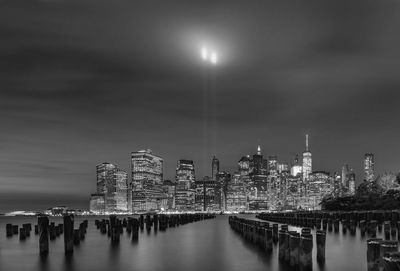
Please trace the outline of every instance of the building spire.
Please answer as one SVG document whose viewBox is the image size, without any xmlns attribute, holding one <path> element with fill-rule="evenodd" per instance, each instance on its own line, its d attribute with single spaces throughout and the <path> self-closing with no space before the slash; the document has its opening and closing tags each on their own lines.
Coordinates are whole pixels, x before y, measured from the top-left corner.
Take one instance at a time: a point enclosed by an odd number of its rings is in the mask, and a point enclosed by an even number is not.
<svg viewBox="0 0 400 271">
<path fill-rule="evenodd" d="M 307 133 L 306 136 L 306 152 L 309 152 L 309 137 Z"/>
</svg>

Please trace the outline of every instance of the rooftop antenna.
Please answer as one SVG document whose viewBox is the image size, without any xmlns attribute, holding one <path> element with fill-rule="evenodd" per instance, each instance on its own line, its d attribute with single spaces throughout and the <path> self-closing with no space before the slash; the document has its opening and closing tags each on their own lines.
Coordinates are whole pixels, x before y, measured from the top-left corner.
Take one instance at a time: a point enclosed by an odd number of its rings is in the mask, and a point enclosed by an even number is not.
<svg viewBox="0 0 400 271">
<path fill-rule="evenodd" d="M 306 136 L 306 152 L 309 152 L 309 137 L 307 133 Z"/>
</svg>

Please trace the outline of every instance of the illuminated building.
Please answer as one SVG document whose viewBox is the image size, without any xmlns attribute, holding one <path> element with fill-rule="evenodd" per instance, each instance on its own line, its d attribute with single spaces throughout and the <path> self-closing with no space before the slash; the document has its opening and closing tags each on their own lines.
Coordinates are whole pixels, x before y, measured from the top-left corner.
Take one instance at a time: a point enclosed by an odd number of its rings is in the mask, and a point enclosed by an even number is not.
<svg viewBox="0 0 400 271">
<path fill-rule="evenodd" d="M 348 164 L 345 164 L 342 168 L 342 178 L 341 176 L 342 184 L 342 188 L 344 191 L 349 189 L 349 178 L 350 168 Z"/>
<path fill-rule="evenodd" d="M 337 172 L 335 172 L 333 176 L 333 194 L 335 197 L 339 197 L 342 196 L 343 192 L 342 185 L 341 174 L 340 174 Z"/>
<path fill-rule="evenodd" d="M 305 181 L 309 179 L 309 175 L 312 171 L 312 155 L 309 149 L 308 133 L 306 136 L 306 149 L 303 153 L 303 160 L 302 169 L 303 177 L 303 181 Z"/>
<path fill-rule="evenodd" d="M 223 171 L 225 172 L 218 172 L 216 178 L 217 178 L 216 189 L 216 200 L 220 210 L 225 210 L 226 208 L 226 197 L 227 187 L 229 183 L 231 180 L 231 174 L 228 174 L 230 173 Z"/>
<path fill-rule="evenodd" d="M 148 150 L 142 150 L 135 152 L 131 152 L 131 161 L 132 183 L 132 190 L 139 190 L 144 189 L 147 187 L 151 188 L 155 185 L 162 185 L 163 177 L 163 159 L 153 154 L 151 150 L 147 149 Z"/>
<path fill-rule="evenodd" d="M 196 181 L 196 189 L 195 198 L 196 210 L 207 211 L 214 210 L 212 211 L 219 210 L 219 202 L 216 195 L 217 182 L 210 177 L 209 176 L 205 176 L 201 181 Z"/>
<path fill-rule="evenodd" d="M 137 190 L 132 192 L 132 208 L 133 212 L 156 211 L 168 209 L 169 198 L 166 194 L 162 192 L 162 189 L 152 189 L 148 188 L 144 190 Z"/>
<path fill-rule="evenodd" d="M 104 194 L 104 198 L 105 212 L 128 212 L 130 207 L 128 201 L 130 198 L 130 188 L 128 183 L 127 174 L 125 171 L 119 168 L 115 165 L 110 163 L 102 163 L 96 167 L 97 179 L 97 194 Z"/>
<path fill-rule="evenodd" d="M 243 181 L 243 176 L 239 173 L 235 173 L 232 178 L 231 181 L 227 184 L 226 199 L 226 210 L 229 211 L 243 211 L 247 210 L 247 199 L 245 183 Z"/>
<path fill-rule="evenodd" d="M 374 180 L 374 174 L 375 176 L 374 167 L 374 154 L 370 153 L 366 153 L 364 157 L 364 179 L 369 182 L 375 181 Z"/>
<path fill-rule="evenodd" d="M 178 161 L 176 169 L 176 176 L 175 178 L 177 186 L 177 189 L 182 190 L 184 190 L 194 188 L 195 180 L 195 173 L 194 164 L 192 160 L 183 160 L 183 159 Z"/>
<path fill-rule="evenodd" d="M 278 163 L 277 156 L 269 156 L 268 161 L 268 167 L 269 175 L 277 175 L 278 171 Z"/>
<path fill-rule="evenodd" d="M 304 209 L 313 210 L 318 210 L 321 208 L 320 204 L 323 198 L 331 194 L 334 189 L 332 185 L 332 178 L 328 172 L 321 171 L 317 171 L 309 174 L 309 180 L 307 186 L 307 192 L 308 204 L 304 206 L 303 205 Z"/>
<path fill-rule="evenodd" d="M 90 204 L 90 212 L 92 212 L 98 214 L 104 214 L 105 212 L 105 195 L 103 194 L 97 194 L 97 193 L 91 195 Z"/>
<path fill-rule="evenodd" d="M 214 156 L 212 160 L 212 173 L 211 178 L 214 180 L 216 180 L 218 172 L 219 172 L 219 160 Z"/>
<path fill-rule="evenodd" d="M 168 200 L 168 205 L 167 209 L 174 209 L 175 207 L 175 197 L 176 187 L 176 183 L 170 180 L 164 180 L 162 188 L 164 194 L 167 196 Z"/>
<path fill-rule="evenodd" d="M 251 160 L 249 155 L 245 156 L 244 156 L 239 160 L 238 165 L 239 174 L 243 176 L 248 175 L 249 175 L 250 171 L 250 162 Z"/>
<path fill-rule="evenodd" d="M 346 195 L 354 195 L 355 191 L 355 174 L 353 171 L 353 169 L 346 164 L 342 168 L 342 175 L 341 179 L 342 183 L 342 193 Z"/>
<path fill-rule="evenodd" d="M 302 167 L 299 163 L 298 155 L 297 154 L 294 160 L 293 164 L 290 171 L 292 176 L 302 175 Z"/>
<path fill-rule="evenodd" d="M 113 191 L 114 195 L 112 196 L 115 207 L 110 207 L 110 206 L 107 200 L 107 194 L 106 195 L 106 200 L 107 202 L 106 209 L 106 211 L 108 207 L 110 211 L 111 210 L 113 209 L 117 212 L 128 212 L 128 199 L 132 199 L 128 195 L 132 192 L 127 188 L 129 187 L 128 180 L 128 176 L 126 171 L 119 169 L 117 169 L 114 174 L 115 178 L 115 185 L 114 183 L 110 186 L 116 189 Z"/>
<path fill-rule="evenodd" d="M 176 190 L 175 197 L 175 209 L 178 211 L 191 211 L 195 210 L 196 190 L 194 189 L 188 189 L 186 190 Z"/>
<path fill-rule="evenodd" d="M 355 193 L 355 174 L 356 173 L 353 172 L 349 173 L 349 193 L 350 195 L 354 195 Z"/>
<path fill-rule="evenodd" d="M 278 163 L 277 166 L 278 173 L 283 173 L 281 172 L 289 171 L 289 165 L 286 163 Z"/>
</svg>

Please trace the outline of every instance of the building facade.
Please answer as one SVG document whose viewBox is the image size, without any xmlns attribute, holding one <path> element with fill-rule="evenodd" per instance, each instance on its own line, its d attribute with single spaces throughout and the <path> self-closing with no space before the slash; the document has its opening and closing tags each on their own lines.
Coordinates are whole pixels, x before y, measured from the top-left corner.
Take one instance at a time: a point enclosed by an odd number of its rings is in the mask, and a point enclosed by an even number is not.
<svg viewBox="0 0 400 271">
<path fill-rule="evenodd" d="M 370 182 L 374 181 L 375 177 L 374 160 L 374 154 L 370 153 L 366 153 L 364 157 L 364 180 L 368 182 Z"/>
</svg>

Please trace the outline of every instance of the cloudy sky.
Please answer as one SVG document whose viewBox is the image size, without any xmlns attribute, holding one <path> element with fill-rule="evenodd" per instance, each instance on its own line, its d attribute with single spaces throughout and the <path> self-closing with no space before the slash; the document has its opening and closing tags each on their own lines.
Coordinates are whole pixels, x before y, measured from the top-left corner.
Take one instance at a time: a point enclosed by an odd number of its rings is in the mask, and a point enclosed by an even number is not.
<svg viewBox="0 0 400 271">
<path fill-rule="evenodd" d="M 338 171 L 345 162 L 354 167 L 358 182 L 362 180 L 362 159 L 365 152 L 374 152 L 377 172 L 400 170 L 400 107 L 398 103 L 400 96 L 400 30 L 399 3 L 395 1 L 257 1 L 66 1 L 58 0 L 36 1 L 0 1 L 0 212 L 13 209 L 38 209 L 60 204 L 88 209 L 89 194 L 95 191 L 95 165 L 106 160 L 130 170 L 130 151 L 148 148 L 165 159 L 164 170 L 166 178 L 173 178 L 177 159 L 191 159 L 195 161 L 197 178 L 209 173 L 212 154 L 216 154 L 220 160 L 222 169 L 234 171 L 240 156 L 254 153 L 259 142 L 265 155 L 277 154 L 280 161 L 290 161 L 294 155 L 304 150 L 304 135 L 309 132 L 314 170 Z M 204 149 L 203 85 L 205 64 L 201 60 L 199 51 L 202 46 L 210 46 L 219 52 L 218 66 L 212 67 L 209 86 L 216 94 L 216 149 L 212 130 L 207 133 L 209 145 Z M 204 152 L 210 160 L 204 161 Z"/>
</svg>

